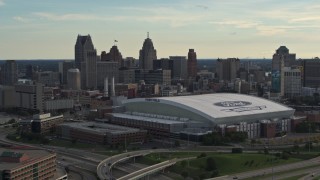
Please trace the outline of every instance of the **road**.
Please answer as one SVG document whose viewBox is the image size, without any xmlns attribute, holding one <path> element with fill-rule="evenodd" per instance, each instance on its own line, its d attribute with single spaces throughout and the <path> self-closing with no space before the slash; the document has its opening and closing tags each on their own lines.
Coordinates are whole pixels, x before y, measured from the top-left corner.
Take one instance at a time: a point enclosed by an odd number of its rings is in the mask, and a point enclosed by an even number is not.
<svg viewBox="0 0 320 180">
<path fill-rule="evenodd" d="M 244 179 L 249 178 L 256 177 L 260 179 L 262 177 L 260 176 L 269 175 L 275 173 L 287 171 L 294 171 L 294 169 L 304 168 L 309 166 L 313 166 L 320 165 L 320 157 L 316 157 L 316 158 L 295 163 L 294 163 L 267 168 L 251 171 L 240 173 L 235 174 L 227 176 L 220 177 L 214 178 L 209 179 L 212 180 L 218 180 L 223 179 L 227 180 L 230 179 L 234 179 L 236 176 L 237 178 L 238 179 Z"/>
<path fill-rule="evenodd" d="M 103 180 L 106 179 L 106 180 L 113 179 L 115 178 L 112 175 L 112 166 L 117 163 L 123 161 L 127 160 L 133 157 L 142 156 L 144 156 L 151 153 L 162 152 L 169 152 L 169 150 L 165 149 L 153 149 L 151 150 L 144 150 L 129 152 L 120 154 L 107 158 L 100 162 L 98 166 L 97 167 L 97 173 L 99 178 Z"/>
</svg>

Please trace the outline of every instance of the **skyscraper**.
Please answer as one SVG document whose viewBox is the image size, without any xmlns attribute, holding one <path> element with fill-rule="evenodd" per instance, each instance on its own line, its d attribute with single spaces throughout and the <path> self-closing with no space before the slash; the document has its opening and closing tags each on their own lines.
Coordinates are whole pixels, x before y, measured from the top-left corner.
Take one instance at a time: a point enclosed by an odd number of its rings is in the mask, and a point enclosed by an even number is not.
<svg viewBox="0 0 320 180">
<path fill-rule="evenodd" d="M 122 54 L 121 53 L 116 45 L 115 45 L 110 49 L 109 53 L 106 54 L 104 58 L 102 58 L 102 53 L 101 56 L 101 60 L 105 60 L 109 61 L 118 62 L 120 67 L 123 67 L 124 66 Z"/>
<path fill-rule="evenodd" d="M 74 68 L 74 61 L 66 61 L 62 62 L 59 62 L 59 72 L 61 75 L 61 83 L 65 85 L 66 83 L 67 85 L 67 76 L 68 70 Z"/>
<path fill-rule="evenodd" d="M 17 66 L 16 61 L 12 60 L 7 60 L 1 67 L 1 83 L 4 85 L 13 85 L 17 83 Z"/>
<path fill-rule="evenodd" d="M 303 86 L 306 87 L 319 88 L 320 86 L 320 75 L 319 71 L 320 67 L 320 59 L 318 58 L 314 58 L 316 59 L 308 59 L 303 61 Z"/>
<path fill-rule="evenodd" d="M 275 70 L 280 70 L 280 62 L 282 59 L 284 63 L 284 67 L 292 67 L 290 66 L 295 65 L 296 55 L 297 54 L 291 54 L 289 53 L 289 49 L 285 46 L 280 46 L 276 51 L 274 55 L 273 54 L 272 63 L 272 69 Z"/>
<path fill-rule="evenodd" d="M 139 60 L 140 68 L 146 70 L 152 70 L 153 68 L 153 60 L 155 60 L 157 59 L 156 50 L 154 48 L 152 41 L 149 37 L 149 32 L 148 35 L 143 44 L 143 46 L 141 50 L 140 49 Z"/>
<path fill-rule="evenodd" d="M 281 79 L 282 81 L 285 79 L 280 76 L 283 75 L 282 68 L 285 67 L 291 67 L 296 64 L 296 54 L 291 54 L 289 53 L 289 49 L 285 46 L 280 46 L 276 51 L 272 59 L 272 91 L 276 93 L 281 93 L 281 95 L 284 95 L 283 89 L 284 89 L 283 83 L 281 83 Z"/>
<path fill-rule="evenodd" d="M 224 60 L 222 59 L 218 59 L 217 62 L 217 67 L 216 71 L 219 78 L 219 80 L 227 81 L 230 82 L 236 79 L 237 78 L 237 74 L 239 70 L 240 66 L 240 60 L 237 58 L 229 58 Z"/>
<path fill-rule="evenodd" d="M 196 78 L 197 74 L 197 56 L 195 51 L 193 50 L 195 49 L 189 49 L 188 56 L 188 77 L 195 78 Z"/>
<path fill-rule="evenodd" d="M 187 79 L 187 73 L 188 68 L 187 67 L 187 61 L 186 56 L 170 56 L 169 59 L 173 61 L 173 69 L 171 73 L 173 73 L 173 79 L 178 80 L 183 80 Z"/>
<path fill-rule="evenodd" d="M 89 89 L 96 89 L 97 87 L 97 61 L 98 59 L 96 50 L 91 50 L 93 51 L 87 51 L 86 54 L 85 61 L 83 62 L 81 62 L 81 68 L 80 73 L 81 71 L 81 87 Z"/>
<path fill-rule="evenodd" d="M 76 68 L 80 69 L 81 67 L 81 63 L 84 62 L 87 55 L 86 55 L 88 51 L 90 51 L 94 50 L 94 46 L 91 39 L 90 35 L 84 36 L 78 35 L 77 40 L 75 46 L 75 64 Z"/>
</svg>

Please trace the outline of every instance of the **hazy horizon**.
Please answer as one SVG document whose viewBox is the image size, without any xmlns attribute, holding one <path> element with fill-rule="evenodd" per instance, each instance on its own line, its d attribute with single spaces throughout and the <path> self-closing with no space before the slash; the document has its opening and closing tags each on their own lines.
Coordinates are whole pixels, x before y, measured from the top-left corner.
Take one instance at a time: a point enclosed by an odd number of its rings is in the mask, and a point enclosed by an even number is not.
<svg viewBox="0 0 320 180">
<path fill-rule="evenodd" d="M 316 1 L 308 0 L 304 1 L 246 0 L 242 1 L 228 0 L 206 0 L 202 1 L 168 0 L 158 1 L 154 0 L 120 1 L 98 1 L 71 0 L 65 1 L 60 0 L 52 1 L 44 0 L 40 2 L 36 0 L 28 0 L 27 4 L 20 0 L 0 0 L 0 31 L 1 35 L 0 48 L 0 59 L 73 59 L 75 42 L 78 34 L 85 35 L 90 34 L 99 55 L 101 51 L 109 51 L 115 40 L 123 57 L 133 57 L 137 58 L 144 40 L 149 32 L 159 59 L 174 55 L 181 55 L 186 56 L 190 48 L 195 49 L 199 59 L 205 59 L 209 57 L 218 57 L 222 58 L 235 57 L 250 59 L 270 58 L 278 47 L 284 45 L 288 47 L 291 53 L 296 53 L 298 58 L 312 58 L 318 56 L 320 37 L 319 38 L 320 17 L 319 12 L 320 6 Z"/>
</svg>

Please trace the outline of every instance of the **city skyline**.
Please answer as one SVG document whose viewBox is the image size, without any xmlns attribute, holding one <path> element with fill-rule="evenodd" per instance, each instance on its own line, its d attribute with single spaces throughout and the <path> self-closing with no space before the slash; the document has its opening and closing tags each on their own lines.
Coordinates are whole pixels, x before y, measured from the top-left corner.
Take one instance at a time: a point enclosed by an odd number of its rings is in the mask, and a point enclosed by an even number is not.
<svg viewBox="0 0 320 180">
<path fill-rule="evenodd" d="M 2 35 L 0 43 L 0 59 L 73 59 L 75 41 L 78 34 L 85 35 L 90 34 L 98 54 L 111 48 L 115 39 L 123 57 L 138 57 L 148 31 L 156 49 L 158 58 L 180 55 L 187 56 L 189 48 L 193 48 L 197 53 L 198 59 L 235 57 L 244 58 L 265 58 L 270 59 L 277 48 L 282 45 L 287 46 L 291 52 L 296 53 L 298 58 L 311 58 L 319 56 L 318 50 L 320 19 L 318 13 L 320 6 L 316 1 L 300 1 L 280 2 L 273 0 L 261 0 L 257 1 L 249 0 L 239 2 L 230 0 L 222 1 L 211 1 L 207 0 L 199 2 L 178 0 L 172 1 L 123 1 L 119 2 L 107 1 L 77 1 L 73 0 L 66 2 L 58 0 L 54 2 L 30 0 L 27 4 L 21 5 L 22 0 L 0 0 L 0 31 Z"/>
</svg>

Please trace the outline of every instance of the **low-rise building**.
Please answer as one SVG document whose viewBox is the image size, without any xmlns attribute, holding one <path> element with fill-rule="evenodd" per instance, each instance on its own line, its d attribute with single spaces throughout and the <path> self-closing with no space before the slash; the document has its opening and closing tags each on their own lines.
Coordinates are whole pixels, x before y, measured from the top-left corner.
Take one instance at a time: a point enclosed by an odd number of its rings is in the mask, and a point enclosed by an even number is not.
<svg viewBox="0 0 320 180">
<path fill-rule="evenodd" d="M 63 115 L 55 116 L 51 116 L 50 112 L 46 114 L 40 114 L 34 115 L 32 119 L 22 120 L 20 122 L 21 127 L 23 132 L 30 132 L 30 129 L 32 133 L 38 133 L 42 134 L 50 132 L 54 132 L 57 125 L 62 123 L 64 122 Z"/>
<path fill-rule="evenodd" d="M 54 153 L 41 150 L 14 150 L 0 149 L 0 179 L 7 180 L 18 179 L 16 180 L 29 179 L 36 179 L 40 180 L 51 179 L 54 177 L 56 170 L 56 154 Z"/>
<path fill-rule="evenodd" d="M 58 137 L 70 140 L 77 140 L 85 142 L 95 143 L 102 144 L 108 144 L 113 145 L 127 143 L 125 144 L 132 143 L 140 143 L 144 142 L 147 132 L 148 131 L 132 128 L 122 126 L 103 123 L 85 122 L 83 123 L 66 123 L 62 124 L 57 127 L 57 135 Z"/>
</svg>

